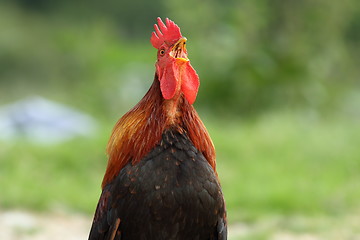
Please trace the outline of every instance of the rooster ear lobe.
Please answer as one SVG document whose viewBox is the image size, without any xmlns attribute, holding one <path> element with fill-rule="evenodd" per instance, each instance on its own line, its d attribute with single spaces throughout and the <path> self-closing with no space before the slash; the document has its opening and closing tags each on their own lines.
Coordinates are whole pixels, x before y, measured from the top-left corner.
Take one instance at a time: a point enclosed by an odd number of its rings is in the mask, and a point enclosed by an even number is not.
<svg viewBox="0 0 360 240">
<path fill-rule="evenodd" d="M 176 90 L 178 87 L 179 82 L 177 78 L 175 77 L 179 74 L 174 72 L 174 66 L 171 66 L 174 64 L 170 64 L 172 65 L 167 67 L 163 70 L 163 72 L 160 77 L 159 75 L 160 87 L 163 98 L 168 100 L 169 99 L 173 98 L 176 92 Z"/>
<path fill-rule="evenodd" d="M 181 89 L 185 96 L 185 97 L 190 104 L 192 104 L 195 102 L 198 90 L 200 83 L 199 78 L 196 72 L 192 66 L 191 67 L 190 62 L 187 62 L 184 71 L 182 78 L 182 84 Z"/>
</svg>

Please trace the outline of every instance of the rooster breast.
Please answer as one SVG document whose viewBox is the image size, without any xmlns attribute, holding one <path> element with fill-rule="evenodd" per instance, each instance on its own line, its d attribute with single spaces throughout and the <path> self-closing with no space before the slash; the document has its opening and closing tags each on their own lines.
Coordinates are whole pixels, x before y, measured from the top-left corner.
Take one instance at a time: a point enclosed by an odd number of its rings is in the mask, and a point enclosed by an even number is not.
<svg viewBox="0 0 360 240">
<path fill-rule="evenodd" d="M 185 133 L 180 133 L 175 130 L 168 130 L 163 133 L 160 143 L 153 148 L 150 153 L 134 166 L 130 163 L 125 166 L 111 183 L 107 184 L 103 190 L 96 212 L 89 239 L 120 239 L 124 240 L 133 239 L 200 239 L 226 239 L 226 216 L 223 195 L 216 174 L 201 152 L 196 149 Z"/>
</svg>

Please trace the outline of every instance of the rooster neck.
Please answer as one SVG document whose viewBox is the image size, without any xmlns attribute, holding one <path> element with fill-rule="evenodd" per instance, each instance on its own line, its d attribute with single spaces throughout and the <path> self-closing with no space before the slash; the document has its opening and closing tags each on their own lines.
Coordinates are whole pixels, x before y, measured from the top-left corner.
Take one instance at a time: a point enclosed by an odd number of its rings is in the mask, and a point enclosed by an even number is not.
<svg viewBox="0 0 360 240">
<path fill-rule="evenodd" d="M 136 164 L 160 142 L 163 132 L 169 129 L 175 130 L 179 132 L 186 132 L 196 148 L 202 153 L 215 171 L 215 152 L 213 144 L 207 131 L 192 105 L 187 102 L 181 93 L 169 100 L 165 100 L 161 94 L 159 81 L 156 75 L 154 81 L 149 90 L 140 102 L 117 122 L 114 128 L 107 147 L 107 151 L 109 158 L 105 175 L 103 180 L 102 187 L 114 179 L 123 167 L 128 163 Z"/>
<path fill-rule="evenodd" d="M 181 122 L 182 114 L 181 110 L 180 109 L 181 104 L 184 104 L 184 100 L 182 95 L 181 97 L 180 94 L 175 95 L 173 98 L 168 100 L 164 100 L 162 105 L 163 113 L 164 114 L 166 115 L 166 127 L 179 124 Z"/>
</svg>

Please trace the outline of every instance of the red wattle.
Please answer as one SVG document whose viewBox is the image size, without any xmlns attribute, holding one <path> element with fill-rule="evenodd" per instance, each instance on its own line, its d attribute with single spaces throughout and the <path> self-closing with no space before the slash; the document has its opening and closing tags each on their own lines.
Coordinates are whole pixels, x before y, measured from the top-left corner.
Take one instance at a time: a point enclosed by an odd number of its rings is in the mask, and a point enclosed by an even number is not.
<svg viewBox="0 0 360 240">
<path fill-rule="evenodd" d="M 192 66 L 191 66 L 189 61 L 185 62 L 177 62 L 175 61 L 168 64 L 165 68 L 161 69 L 157 66 L 157 71 L 160 83 L 160 87 L 162 95 L 163 95 L 164 99 L 170 99 L 174 97 L 177 92 L 181 90 L 189 103 L 192 104 L 195 102 L 198 90 L 200 84 L 198 75 Z"/>
<path fill-rule="evenodd" d="M 198 90 L 200 83 L 199 78 L 196 72 L 192 66 L 191 67 L 190 62 L 187 62 L 182 70 L 182 82 L 181 89 L 189 103 L 192 104 L 195 102 Z"/>
<path fill-rule="evenodd" d="M 160 77 L 159 75 L 160 87 L 161 91 L 164 98 L 165 99 L 169 99 L 173 98 L 176 92 L 177 87 L 179 83 L 178 76 L 178 71 L 174 70 L 177 68 L 174 65 L 174 63 L 170 63 L 163 71 L 161 75 Z"/>
</svg>

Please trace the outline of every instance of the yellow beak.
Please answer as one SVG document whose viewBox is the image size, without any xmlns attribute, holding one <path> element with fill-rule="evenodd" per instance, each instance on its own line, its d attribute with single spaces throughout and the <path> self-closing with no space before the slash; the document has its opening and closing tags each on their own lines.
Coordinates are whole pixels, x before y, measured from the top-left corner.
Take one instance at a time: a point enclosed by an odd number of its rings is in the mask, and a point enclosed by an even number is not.
<svg viewBox="0 0 360 240">
<path fill-rule="evenodd" d="M 187 39 L 184 37 L 182 37 L 182 38 L 178 40 L 179 41 L 175 43 L 170 53 L 170 55 L 176 59 L 178 63 L 184 63 L 189 61 L 188 57 L 187 56 L 186 43 Z"/>
</svg>

